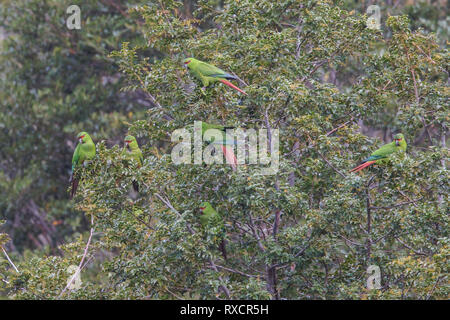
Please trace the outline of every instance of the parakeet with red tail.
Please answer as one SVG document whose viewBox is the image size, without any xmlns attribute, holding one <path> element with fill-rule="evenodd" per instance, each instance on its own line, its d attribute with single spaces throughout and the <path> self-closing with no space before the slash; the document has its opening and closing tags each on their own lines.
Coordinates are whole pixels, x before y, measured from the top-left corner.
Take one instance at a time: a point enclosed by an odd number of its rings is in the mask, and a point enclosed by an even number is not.
<svg viewBox="0 0 450 320">
<path fill-rule="evenodd" d="M 398 152 L 406 152 L 407 144 L 403 134 L 399 133 L 394 136 L 394 140 L 390 143 L 384 145 L 374 152 L 366 159 L 359 165 L 351 170 L 349 172 L 357 172 L 365 168 L 374 164 L 382 164 L 388 159 L 391 154 Z"/>
</svg>

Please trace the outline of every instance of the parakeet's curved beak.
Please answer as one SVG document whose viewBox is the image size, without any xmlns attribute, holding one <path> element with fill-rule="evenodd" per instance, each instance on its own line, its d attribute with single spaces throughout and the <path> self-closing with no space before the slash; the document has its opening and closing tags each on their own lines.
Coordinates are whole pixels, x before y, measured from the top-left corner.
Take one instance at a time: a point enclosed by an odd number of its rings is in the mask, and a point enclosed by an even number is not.
<svg viewBox="0 0 450 320">
<path fill-rule="evenodd" d="M 396 146 L 399 146 L 399 144 L 402 139 L 395 139 Z"/>
<path fill-rule="evenodd" d="M 83 138 L 84 140 L 85 135 L 84 135 L 80 137 L 79 140 L 80 143 L 83 143 Z"/>
<path fill-rule="evenodd" d="M 127 144 L 131 143 L 131 140 L 125 140 L 124 142 Z"/>
<path fill-rule="evenodd" d="M 207 207 L 201 207 L 199 208 L 202 214 L 203 214 L 203 210 Z"/>
</svg>

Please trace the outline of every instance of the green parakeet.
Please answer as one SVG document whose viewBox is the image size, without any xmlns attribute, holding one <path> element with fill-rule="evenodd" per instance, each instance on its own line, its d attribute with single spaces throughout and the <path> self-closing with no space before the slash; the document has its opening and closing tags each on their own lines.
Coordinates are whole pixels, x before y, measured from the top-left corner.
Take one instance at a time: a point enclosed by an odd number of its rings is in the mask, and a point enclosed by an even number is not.
<svg viewBox="0 0 450 320">
<path fill-rule="evenodd" d="M 142 152 L 139 147 L 137 141 L 135 137 L 130 135 L 127 135 L 124 140 L 124 147 L 122 151 L 122 155 L 127 159 L 134 160 L 138 163 L 138 168 L 142 166 L 143 162 L 143 156 Z M 137 182 L 138 181 L 133 181 L 133 187 L 136 192 L 139 192 L 139 186 Z"/>
<path fill-rule="evenodd" d="M 72 160 L 72 173 L 70 179 L 72 186 L 70 199 L 72 199 L 76 192 L 78 185 L 78 179 L 74 176 L 75 170 L 78 166 L 83 165 L 84 161 L 89 160 L 94 158 L 96 151 L 95 145 L 93 141 L 87 132 L 81 132 L 76 136 L 79 142 L 74 152 Z"/>
<path fill-rule="evenodd" d="M 228 163 L 232 166 L 233 170 L 236 170 L 237 166 L 237 159 L 233 151 L 232 145 L 235 145 L 235 140 L 226 140 L 226 129 L 231 129 L 234 127 L 228 127 L 220 125 L 212 124 L 207 123 L 202 121 L 201 124 L 202 137 L 208 129 L 216 129 L 222 132 L 222 140 L 214 140 L 209 142 L 209 143 L 222 145 L 221 146 L 222 151 Z"/>
<path fill-rule="evenodd" d="M 386 161 L 387 158 L 392 154 L 396 152 L 405 152 L 407 148 L 407 144 L 403 134 L 399 133 L 394 136 L 394 140 L 390 143 L 384 145 L 377 150 L 372 153 L 371 156 L 366 159 L 359 165 L 349 172 L 357 172 L 373 164 L 381 164 Z"/>
<path fill-rule="evenodd" d="M 227 80 L 228 79 L 238 80 L 238 78 L 210 64 L 201 61 L 194 58 L 185 58 L 184 63 L 189 69 L 191 73 L 201 81 L 204 87 L 206 87 L 210 84 L 219 81 L 232 88 L 246 95 L 248 95 L 245 92 Z"/>
<path fill-rule="evenodd" d="M 204 229 L 217 228 L 219 229 L 221 241 L 219 245 L 219 249 L 221 252 L 225 260 L 227 260 L 227 256 L 225 242 L 225 236 L 226 232 L 223 220 L 222 218 L 209 202 L 204 202 L 200 204 L 200 209 L 201 213 L 200 218 L 200 223 Z"/>
</svg>

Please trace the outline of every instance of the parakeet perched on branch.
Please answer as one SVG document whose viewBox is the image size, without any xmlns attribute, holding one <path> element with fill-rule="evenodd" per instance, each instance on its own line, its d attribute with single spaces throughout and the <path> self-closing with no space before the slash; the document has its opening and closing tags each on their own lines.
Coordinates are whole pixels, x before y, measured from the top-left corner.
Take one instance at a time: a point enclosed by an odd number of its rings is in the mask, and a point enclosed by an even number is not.
<svg viewBox="0 0 450 320">
<path fill-rule="evenodd" d="M 137 141 L 135 137 L 130 135 L 127 135 L 124 140 L 124 147 L 122 151 L 122 155 L 127 159 L 134 160 L 138 163 L 138 168 L 142 166 L 143 162 L 143 156 L 142 152 L 139 147 Z M 137 182 L 138 181 L 133 181 L 133 187 L 136 192 L 139 192 L 139 186 Z"/>
<path fill-rule="evenodd" d="M 225 236 L 226 232 L 223 220 L 216 210 L 213 208 L 209 202 L 204 202 L 200 204 L 201 215 L 200 216 L 200 222 L 203 228 L 207 229 L 215 227 L 220 229 L 220 233 L 219 235 L 221 240 L 220 241 L 219 248 L 225 260 L 227 260 L 227 255 L 225 243 Z"/>
<path fill-rule="evenodd" d="M 359 165 L 351 170 L 349 172 L 357 172 L 373 164 L 382 164 L 385 160 L 389 158 L 390 155 L 396 152 L 406 152 L 407 144 L 403 134 L 399 133 L 394 136 L 394 140 L 390 143 L 384 145 L 377 150 L 372 153 L 371 156 L 366 159 Z"/>
<path fill-rule="evenodd" d="M 95 145 L 93 141 L 87 132 L 81 132 L 76 136 L 79 142 L 74 152 L 72 160 L 72 173 L 69 181 L 72 183 L 70 199 L 72 199 L 76 192 L 79 183 L 78 178 L 74 176 L 75 170 L 78 166 L 83 165 L 84 161 L 87 160 L 93 159 L 96 153 Z"/>
<path fill-rule="evenodd" d="M 238 77 L 230 74 L 210 64 L 201 61 L 194 58 L 185 58 L 184 63 L 189 69 L 193 75 L 199 79 L 202 83 L 205 88 L 210 84 L 219 81 L 232 88 L 246 95 L 248 94 L 227 80 L 238 80 Z"/>
<path fill-rule="evenodd" d="M 202 137 L 208 129 L 214 129 L 218 130 L 222 132 L 222 140 L 214 140 L 209 143 L 220 145 L 223 153 L 228 162 L 232 167 L 235 171 L 237 167 L 237 159 L 233 151 L 233 147 L 232 147 L 235 143 L 234 139 L 232 140 L 226 140 L 226 129 L 233 129 L 233 127 L 221 126 L 223 125 L 210 124 L 202 121 Z"/>
</svg>

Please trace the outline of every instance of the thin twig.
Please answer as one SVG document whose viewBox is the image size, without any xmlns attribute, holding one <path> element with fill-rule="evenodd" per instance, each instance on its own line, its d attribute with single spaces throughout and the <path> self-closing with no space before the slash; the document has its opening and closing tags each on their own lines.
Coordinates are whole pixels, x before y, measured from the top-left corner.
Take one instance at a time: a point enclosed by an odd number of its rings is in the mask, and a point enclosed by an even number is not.
<svg viewBox="0 0 450 320">
<path fill-rule="evenodd" d="M 418 89 L 414 68 L 411 64 L 408 48 L 405 43 L 403 43 L 404 45 L 407 59 L 410 66 L 410 71 L 412 76 L 414 88 L 414 92 L 417 105 L 421 104 L 420 103 L 420 96 L 418 90 Z M 424 117 L 421 116 L 421 121 L 424 127 L 424 129 L 426 133 L 431 145 L 433 145 L 433 141 L 431 135 L 429 131 Z"/>
<path fill-rule="evenodd" d="M 91 240 L 93 235 L 94 229 L 95 228 L 93 224 L 94 222 L 94 218 L 92 214 L 91 217 L 91 226 L 90 235 L 88 239 L 88 241 L 84 250 L 84 253 L 81 260 L 77 270 L 73 276 L 72 277 L 70 281 L 63 290 L 58 297 L 59 298 L 63 295 L 68 288 L 69 288 L 69 291 L 69 292 L 73 290 L 72 289 L 68 287 L 70 287 L 73 282 L 78 275 L 81 271 L 83 266 L 83 263 L 87 255 Z"/>
<path fill-rule="evenodd" d="M 394 205 L 387 207 L 381 207 L 371 206 L 370 209 L 377 210 L 390 210 L 394 208 L 400 207 L 408 204 L 415 203 L 422 200 L 424 197 L 417 199 L 405 202 L 404 202 Z"/>
<path fill-rule="evenodd" d="M 231 299 L 230 291 L 229 290 L 225 285 L 221 284 L 220 287 L 224 293 L 226 295 L 227 299 Z M 212 269 L 218 273 L 219 272 L 216 265 L 215 265 L 214 261 L 210 258 L 208 259 Z M 218 276 L 219 280 L 219 281 L 223 282 L 223 280 L 221 276 Z"/>
<path fill-rule="evenodd" d="M 345 174 L 344 174 L 341 172 L 336 168 L 323 156 L 321 152 L 317 151 L 319 155 L 333 170 L 343 177 L 346 178 Z"/>
<path fill-rule="evenodd" d="M 297 31 L 297 38 L 296 49 L 296 53 L 295 57 L 297 61 L 300 55 L 300 49 L 303 42 L 306 38 L 306 36 L 302 41 L 301 39 L 301 35 L 303 27 L 302 22 L 303 24 L 303 20 L 301 15 L 299 15 L 297 25 L 296 27 Z M 300 7 L 301 10 L 303 8 L 303 4 L 301 4 Z"/>
<path fill-rule="evenodd" d="M 350 243 L 354 245 L 360 246 L 364 246 L 364 244 L 359 243 L 353 240 L 351 240 L 347 238 L 341 234 L 338 234 L 338 236 L 339 236 L 345 240 L 345 241 Z"/>
<path fill-rule="evenodd" d="M 409 197 L 403 192 L 399 189 L 398 191 L 406 198 L 411 202 L 412 202 L 415 207 L 419 207 L 418 206 L 415 202 L 416 201 L 411 200 L 411 198 Z"/>
<path fill-rule="evenodd" d="M 405 243 L 401 240 L 400 239 L 399 237 L 395 237 L 395 239 L 399 241 L 404 247 L 419 255 L 423 255 L 425 256 L 428 255 L 424 253 L 416 250 L 411 247 Z"/>
<path fill-rule="evenodd" d="M 20 274 L 19 270 L 17 268 L 9 257 L 7 253 L 3 247 L 3 245 L 1 248 L 10 264 L 12 265 L 16 272 Z"/>
<path fill-rule="evenodd" d="M 370 189 L 369 189 L 372 182 L 375 177 L 375 175 L 373 175 L 369 180 L 367 184 L 366 191 L 366 203 L 367 223 L 367 230 L 366 228 L 367 234 L 367 264 L 369 264 L 371 255 L 372 247 L 371 225 L 372 219 L 371 206 Z"/>
<path fill-rule="evenodd" d="M 249 85 L 238 76 L 233 72 L 230 72 L 232 75 L 236 77 L 236 78 L 242 85 L 247 86 Z"/>
<path fill-rule="evenodd" d="M 433 286 L 433 287 L 427 296 L 425 300 L 429 300 L 434 292 L 436 288 L 438 283 L 439 283 L 441 279 L 446 278 L 444 277 L 438 277 L 434 285 Z"/>
<path fill-rule="evenodd" d="M 227 271 L 242 275 L 242 276 L 251 277 L 258 277 L 257 275 L 253 275 L 242 272 L 238 270 L 233 269 L 222 266 L 216 264 L 216 267 L 223 269 Z"/>
<path fill-rule="evenodd" d="M 256 228 L 254 224 L 253 219 L 251 214 L 248 214 L 250 222 L 248 225 L 252 232 L 254 237 L 256 238 L 258 246 L 262 252 L 265 252 L 265 249 L 261 242 L 261 240 L 256 230 L 255 230 Z"/>
<path fill-rule="evenodd" d="M 164 199 L 162 196 L 157 193 L 154 194 L 170 209 L 180 217 L 182 217 L 181 213 L 178 211 L 173 207 L 168 199 Z M 189 232 L 193 235 L 196 233 L 192 230 L 192 229 L 188 223 L 186 223 L 187 228 Z"/>
<path fill-rule="evenodd" d="M 165 290 L 175 297 L 180 300 L 185 300 L 185 299 L 177 295 L 171 291 L 167 288 L 165 288 Z"/>
</svg>

